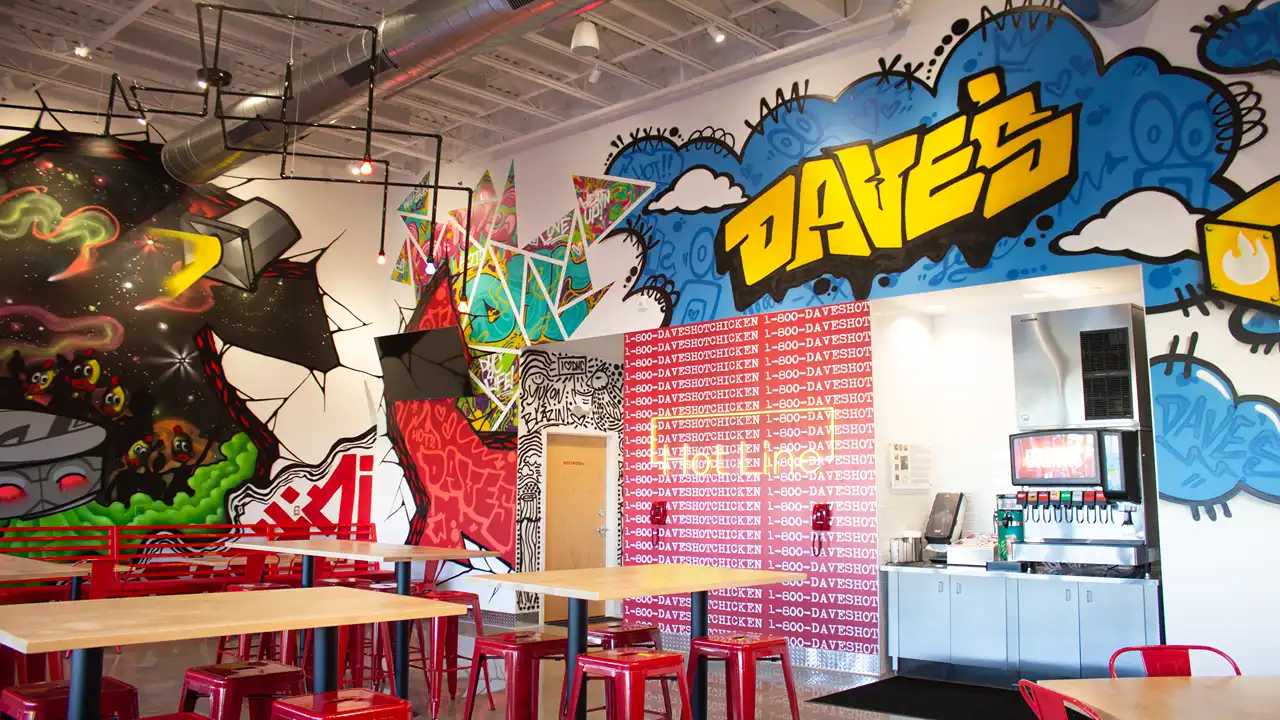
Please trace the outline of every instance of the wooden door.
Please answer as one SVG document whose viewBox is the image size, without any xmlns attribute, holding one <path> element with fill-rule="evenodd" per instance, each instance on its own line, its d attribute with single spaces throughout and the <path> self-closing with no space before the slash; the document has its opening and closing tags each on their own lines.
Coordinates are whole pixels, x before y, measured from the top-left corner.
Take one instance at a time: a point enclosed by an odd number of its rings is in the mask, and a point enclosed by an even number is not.
<svg viewBox="0 0 1280 720">
<path fill-rule="evenodd" d="M 604 567 L 606 563 L 607 483 L 608 441 L 603 437 L 548 433 L 547 439 L 546 468 L 545 548 L 544 561 L 545 570 L 557 570 Z M 567 599 L 560 597 L 544 595 L 544 622 L 567 620 Z M 588 616 L 604 615 L 604 602 L 588 602 Z"/>
</svg>

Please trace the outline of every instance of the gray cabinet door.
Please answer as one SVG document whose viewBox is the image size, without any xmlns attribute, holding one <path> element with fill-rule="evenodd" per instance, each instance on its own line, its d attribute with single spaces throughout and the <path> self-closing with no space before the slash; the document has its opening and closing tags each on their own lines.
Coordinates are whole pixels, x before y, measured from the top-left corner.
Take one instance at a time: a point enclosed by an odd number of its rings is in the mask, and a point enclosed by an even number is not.
<svg viewBox="0 0 1280 720">
<path fill-rule="evenodd" d="M 952 663 L 1002 669 L 1007 667 L 1007 637 L 1006 578 L 956 575 L 951 578 L 950 629 Z"/>
<path fill-rule="evenodd" d="M 1114 652 L 1122 647 L 1146 645 L 1144 591 L 1142 585 L 1080 582 L 1079 587 L 1079 606 L 1082 677 L 1109 677 L 1109 659 Z M 1117 675 L 1135 677 L 1145 675 L 1139 653 L 1127 653 L 1117 661 Z"/>
<path fill-rule="evenodd" d="M 1053 580 L 1019 580 L 1018 603 L 1019 672 L 1024 678 L 1067 678 L 1080 677 L 1080 619 L 1078 605 L 1078 582 Z"/>
<path fill-rule="evenodd" d="M 950 662 L 950 600 L 948 594 L 950 579 L 944 574 L 902 572 L 898 579 L 898 649 L 900 657 L 940 662 Z"/>
</svg>

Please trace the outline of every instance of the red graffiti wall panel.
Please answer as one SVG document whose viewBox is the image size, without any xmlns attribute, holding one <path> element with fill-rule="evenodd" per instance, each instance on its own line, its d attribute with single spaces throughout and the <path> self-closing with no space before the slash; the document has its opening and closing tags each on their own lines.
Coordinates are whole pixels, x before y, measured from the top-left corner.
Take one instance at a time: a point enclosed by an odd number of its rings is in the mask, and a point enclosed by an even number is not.
<svg viewBox="0 0 1280 720">
<path fill-rule="evenodd" d="M 419 505 L 418 515 L 423 518 L 419 544 L 426 546 L 460 546 L 464 535 L 484 548 L 500 552 L 502 560 L 513 566 L 515 562 L 515 523 L 516 453 L 510 450 L 495 450 L 485 446 L 451 400 L 423 400 L 395 403 L 393 413 L 415 472 L 423 486 L 421 495 L 415 491 L 415 500 Z M 421 507 L 425 503 L 429 504 L 424 515 Z"/>
<path fill-rule="evenodd" d="M 794 647 L 878 655 L 878 592 L 869 305 L 862 302 L 659 329 L 625 336 L 624 511 L 624 563 L 683 563 L 807 573 L 806 582 L 712 592 L 710 624 L 713 630 L 754 630 L 788 637 Z M 629 620 L 658 623 L 664 631 L 687 633 L 689 616 L 687 595 L 626 601 L 623 612 Z M 819 536 L 811 530 L 814 506 L 830 506 L 831 527 Z M 654 503 L 666 503 L 667 523 L 656 529 L 649 516 Z"/>
</svg>

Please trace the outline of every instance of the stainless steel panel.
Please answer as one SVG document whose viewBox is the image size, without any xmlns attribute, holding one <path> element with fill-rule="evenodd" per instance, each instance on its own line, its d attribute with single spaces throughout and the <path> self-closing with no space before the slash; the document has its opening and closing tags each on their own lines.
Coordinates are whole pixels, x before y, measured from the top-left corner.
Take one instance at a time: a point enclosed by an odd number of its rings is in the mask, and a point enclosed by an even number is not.
<svg viewBox="0 0 1280 720">
<path fill-rule="evenodd" d="M 1012 326 L 1016 414 L 1016 425 L 1021 430 L 1074 427 L 1149 427 L 1149 381 L 1146 365 L 1144 317 L 1140 308 L 1129 305 L 1115 305 L 1012 316 Z M 1130 360 L 1135 416 L 1127 421 L 1089 421 L 1085 419 L 1083 384 L 1079 338 L 1081 331 L 1128 328 L 1130 337 Z"/>
<path fill-rule="evenodd" d="M 1079 586 L 1079 606 L 1081 641 L 1081 671 L 1084 678 L 1104 678 L 1109 676 L 1109 661 L 1112 654 L 1122 647 L 1143 645 L 1147 643 L 1145 621 L 1144 592 L 1141 586 L 1095 585 L 1081 582 Z M 1124 656 L 1117 664 L 1117 674 L 1123 677 L 1139 677 L 1145 675 L 1139 653 Z"/>
<path fill-rule="evenodd" d="M 1009 551 L 1011 561 L 1028 562 L 1090 564 L 1105 565 L 1144 565 L 1155 560 L 1156 555 L 1153 550 L 1142 544 L 1133 544 L 1127 545 L 1114 543 L 1084 542 L 1069 543 L 1061 542 L 1025 542 L 1012 544 Z"/>
<path fill-rule="evenodd" d="M 1005 670 L 1008 665 L 1008 620 L 1006 610 L 1006 578 L 995 575 L 984 576 L 955 576 L 951 580 L 950 627 L 950 653 L 952 663 Z"/>
</svg>

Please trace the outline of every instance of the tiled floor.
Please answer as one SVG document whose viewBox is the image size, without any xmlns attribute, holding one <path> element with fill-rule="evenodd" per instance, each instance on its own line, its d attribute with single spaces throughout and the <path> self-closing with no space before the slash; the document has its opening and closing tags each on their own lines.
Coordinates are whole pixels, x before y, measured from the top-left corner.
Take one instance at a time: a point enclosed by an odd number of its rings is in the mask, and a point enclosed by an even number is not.
<svg viewBox="0 0 1280 720">
<path fill-rule="evenodd" d="M 127 647 L 119 656 L 108 648 L 105 660 L 105 673 L 136 685 L 140 689 L 141 709 L 144 716 L 173 712 L 176 708 L 185 668 L 212 663 L 214 642 L 210 640 L 181 642 Z M 801 716 L 806 719 L 861 720 L 892 720 L 892 716 L 842 709 L 826 705 L 808 703 L 803 700 L 869 682 L 871 678 L 848 674 L 796 669 L 796 682 L 801 701 Z M 773 667 L 763 666 L 759 685 L 757 717 L 763 720 L 784 720 L 790 717 L 781 675 Z M 544 663 L 540 718 L 555 718 L 558 709 L 559 685 L 563 677 L 561 663 Z M 723 673 L 712 670 L 709 718 L 726 718 Z M 497 710 L 491 712 L 482 697 L 478 699 L 474 717 L 480 720 L 493 720 L 504 716 L 505 699 L 502 691 L 495 689 L 494 698 Z M 426 685 L 420 672 L 414 672 L 410 687 L 416 715 L 420 718 L 427 707 Z M 458 699 L 450 701 L 446 696 L 441 709 L 441 720 L 458 720 L 462 715 L 462 692 L 465 688 L 465 675 L 461 675 Z M 656 684 L 651 684 L 649 707 L 661 707 L 661 695 Z M 598 686 L 589 697 L 590 706 L 601 705 Z M 589 719 L 602 720 L 603 712 L 589 714 Z M 198 710 L 207 713 L 207 706 L 202 703 Z M 498 672 L 494 676 L 499 683 Z"/>
</svg>

